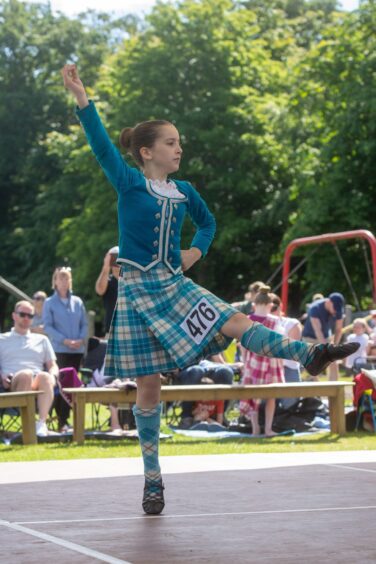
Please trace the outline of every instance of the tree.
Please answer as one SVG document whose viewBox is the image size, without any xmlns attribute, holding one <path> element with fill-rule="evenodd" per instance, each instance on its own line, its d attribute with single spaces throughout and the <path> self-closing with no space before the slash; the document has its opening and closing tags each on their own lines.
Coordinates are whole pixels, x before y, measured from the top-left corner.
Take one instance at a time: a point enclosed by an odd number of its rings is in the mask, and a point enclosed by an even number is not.
<svg viewBox="0 0 376 564">
<path fill-rule="evenodd" d="M 73 119 L 70 106 L 61 84 L 60 69 L 67 60 L 81 59 L 87 67 L 89 80 L 94 81 L 104 56 L 112 50 L 117 42 L 116 31 L 124 33 L 128 25 L 131 29 L 135 22 L 131 18 L 114 22 L 108 15 L 88 13 L 82 14 L 76 21 L 59 14 L 54 16 L 49 5 L 23 3 L 16 0 L 4 0 L 0 6 L 0 129 L 2 133 L 0 140 L 0 196 L 2 204 L 1 241 L 0 254 L 1 274 L 29 293 L 40 287 L 47 288 L 52 266 L 58 258 L 55 251 L 58 238 L 57 227 L 65 216 L 70 216 L 77 207 L 73 192 L 61 193 L 53 202 L 53 191 L 47 192 L 61 173 L 61 164 L 58 159 L 48 157 L 43 141 L 49 131 L 67 131 Z M 50 206 L 43 205 L 46 199 L 50 201 Z M 2 313 L 7 298 L 3 297 Z"/>
<path fill-rule="evenodd" d="M 295 203 L 295 209 L 290 218 L 291 226 L 286 233 L 285 240 L 306 235 L 363 228 L 372 230 L 374 223 L 373 212 L 376 202 L 375 177 L 376 170 L 375 109 L 374 101 L 376 92 L 374 76 L 376 65 L 374 28 L 376 17 L 376 8 L 373 2 L 365 2 L 360 11 L 347 16 L 340 25 L 327 28 L 320 43 L 312 49 L 296 68 L 296 79 L 290 103 L 295 123 L 291 129 L 292 141 L 295 147 L 294 180 L 291 190 L 291 198 Z M 324 250 L 316 254 L 314 263 L 310 263 L 306 273 L 308 281 L 307 293 L 318 290 L 326 292 L 335 288 L 349 294 L 345 279 L 332 251 Z M 346 263 L 351 266 L 353 283 L 363 295 L 370 295 L 371 290 L 363 258 L 363 251 L 360 243 L 342 245 Z"/>
</svg>

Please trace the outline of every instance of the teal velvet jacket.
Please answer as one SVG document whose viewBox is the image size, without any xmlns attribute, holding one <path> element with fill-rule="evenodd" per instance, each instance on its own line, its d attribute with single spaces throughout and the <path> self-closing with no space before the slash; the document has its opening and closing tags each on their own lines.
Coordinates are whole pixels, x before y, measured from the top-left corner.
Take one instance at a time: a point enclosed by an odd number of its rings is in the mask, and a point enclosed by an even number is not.
<svg viewBox="0 0 376 564">
<path fill-rule="evenodd" d="M 118 195 L 119 253 L 118 262 L 132 265 L 146 272 L 162 261 L 173 273 L 179 272 L 181 265 L 181 231 L 185 215 L 188 214 L 196 227 L 196 232 L 190 247 L 198 247 L 205 257 L 215 233 L 215 220 L 204 201 L 189 182 L 174 180 L 181 197 L 166 197 L 154 192 L 151 184 L 138 169 L 129 166 L 111 141 L 100 119 L 93 102 L 87 106 L 81 110 L 77 108 L 76 113 L 84 129 L 86 136 L 95 156 Z"/>
</svg>

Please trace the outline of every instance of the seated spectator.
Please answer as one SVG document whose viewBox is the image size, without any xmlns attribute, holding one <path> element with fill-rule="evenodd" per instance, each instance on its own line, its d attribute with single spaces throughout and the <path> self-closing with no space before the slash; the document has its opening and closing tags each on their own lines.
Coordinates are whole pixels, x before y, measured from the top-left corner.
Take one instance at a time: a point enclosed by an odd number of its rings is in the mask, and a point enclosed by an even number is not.
<svg viewBox="0 0 376 564">
<path fill-rule="evenodd" d="M 202 360 L 198 365 L 194 365 L 179 372 L 176 379 L 177 383 L 185 385 L 195 385 L 209 383 L 231 385 L 233 382 L 234 370 L 243 368 L 243 363 L 227 364 L 224 360 L 221 354 L 211 356 L 210 360 Z M 181 427 L 190 427 L 193 422 L 193 412 L 194 406 L 193 402 L 182 402 Z M 228 402 L 226 402 L 223 407 L 225 409 Z"/>
<path fill-rule="evenodd" d="M 370 339 L 367 332 L 367 328 L 368 326 L 366 320 L 362 318 L 356 318 L 353 322 L 353 332 L 347 338 L 347 342 L 356 342 L 360 344 L 360 348 L 354 353 L 346 358 L 344 362 L 344 366 L 350 371 L 353 367 L 355 360 L 359 358 L 366 360 L 368 347 L 369 345 Z"/>
<path fill-rule="evenodd" d="M 207 401 L 201 401 L 195 402 L 192 413 L 193 417 L 193 424 L 201 422 L 212 423 L 217 423 L 223 426 L 224 422 L 224 401 L 222 400 L 217 401 L 213 400 L 209 400 Z"/>
<path fill-rule="evenodd" d="M 260 288 L 260 287 L 264 286 L 264 283 L 260 281 L 252 282 L 248 287 L 248 292 L 244 296 L 244 300 L 240 302 L 236 302 L 232 304 L 233 306 L 246 315 L 250 315 L 254 310 L 254 300 L 256 295 Z"/>
<path fill-rule="evenodd" d="M 284 382 L 283 360 L 278 358 L 270 358 L 261 356 L 246 349 L 243 349 L 244 370 L 242 384 L 247 385 L 260 385 Z M 252 320 L 263 324 L 267 327 L 276 331 L 283 333 L 283 330 L 280 326 L 278 317 L 270 314 L 273 306 L 272 296 L 270 292 L 270 287 L 264 285 L 259 291 L 255 298 L 255 312 L 249 316 Z M 252 422 L 252 433 L 257 436 L 260 432 L 259 417 L 259 410 L 260 400 L 242 400 L 239 405 L 241 415 Z M 265 427 L 264 431 L 266 436 L 272 436 L 276 434 L 272 429 L 273 420 L 275 409 L 275 399 L 272 398 L 265 401 Z"/>
<path fill-rule="evenodd" d="M 53 401 L 54 388 L 58 374 L 58 367 L 56 363 L 56 357 L 48 338 L 44 335 L 36 333 L 31 333 L 30 329 L 34 313 L 34 306 L 27 301 L 18 301 L 12 315 L 14 326 L 10 332 L 0 334 L 0 369 L 2 384 L 5 391 L 43 391 L 43 394 L 38 395 L 37 400 L 39 419 L 36 424 L 37 436 L 43 437 L 49 434 L 46 423 L 47 417 Z"/>
<path fill-rule="evenodd" d="M 33 295 L 33 299 L 34 311 L 35 311 L 30 330 L 31 332 L 44 334 L 43 315 L 42 317 L 44 303 L 47 297 L 46 293 L 42 291 L 38 291 Z"/>
<path fill-rule="evenodd" d="M 235 369 L 239 369 L 244 365 L 241 363 L 227 364 L 224 360 L 221 354 L 211 356 L 209 360 L 201 360 L 198 365 L 194 365 L 180 371 L 177 376 L 177 382 L 186 385 L 191 385 L 200 384 L 204 377 L 208 377 L 213 380 L 213 383 L 218 384 L 232 384 Z"/>
</svg>

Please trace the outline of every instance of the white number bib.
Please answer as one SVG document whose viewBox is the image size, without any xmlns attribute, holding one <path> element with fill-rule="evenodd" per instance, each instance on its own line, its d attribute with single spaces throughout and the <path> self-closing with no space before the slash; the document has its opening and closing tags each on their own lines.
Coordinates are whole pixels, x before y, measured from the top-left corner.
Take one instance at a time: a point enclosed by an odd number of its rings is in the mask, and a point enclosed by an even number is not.
<svg viewBox="0 0 376 564">
<path fill-rule="evenodd" d="M 184 320 L 179 326 L 193 339 L 196 344 L 200 344 L 219 318 L 220 317 L 218 311 L 203 297 L 198 303 L 187 315 Z"/>
</svg>

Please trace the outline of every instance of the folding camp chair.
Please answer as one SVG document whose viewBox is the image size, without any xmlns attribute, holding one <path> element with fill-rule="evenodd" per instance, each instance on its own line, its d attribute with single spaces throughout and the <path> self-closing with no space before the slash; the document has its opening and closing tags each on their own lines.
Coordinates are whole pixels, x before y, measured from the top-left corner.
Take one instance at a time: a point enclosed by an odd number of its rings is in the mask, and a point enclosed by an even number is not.
<svg viewBox="0 0 376 564">
<path fill-rule="evenodd" d="M 5 408 L 0 408 L 0 434 L 10 434 L 22 432 L 22 426 L 20 418 L 20 412 L 18 408 L 7 407 Z M 0 384 L 0 393 L 6 393 L 7 391 Z"/>
</svg>

